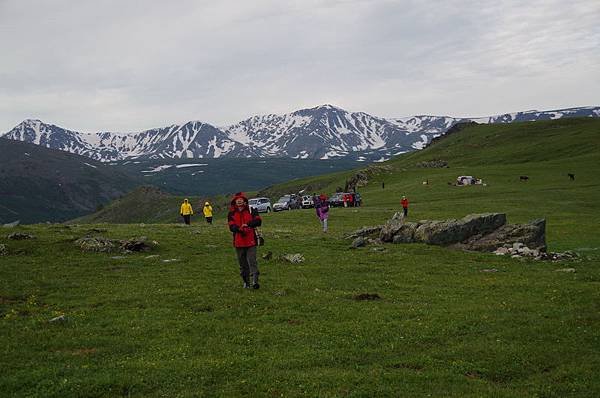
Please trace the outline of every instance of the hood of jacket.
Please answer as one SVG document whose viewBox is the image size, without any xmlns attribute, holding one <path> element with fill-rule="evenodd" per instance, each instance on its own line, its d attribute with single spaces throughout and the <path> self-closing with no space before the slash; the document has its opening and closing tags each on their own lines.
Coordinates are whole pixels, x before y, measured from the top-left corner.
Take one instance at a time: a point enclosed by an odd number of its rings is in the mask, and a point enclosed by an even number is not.
<svg viewBox="0 0 600 398">
<path fill-rule="evenodd" d="M 230 203 L 230 211 L 232 211 L 236 209 L 235 201 L 239 198 L 243 199 L 245 207 L 248 207 L 248 199 L 244 193 L 243 192 L 239 192 L 234 194 Z"/>
</svg>

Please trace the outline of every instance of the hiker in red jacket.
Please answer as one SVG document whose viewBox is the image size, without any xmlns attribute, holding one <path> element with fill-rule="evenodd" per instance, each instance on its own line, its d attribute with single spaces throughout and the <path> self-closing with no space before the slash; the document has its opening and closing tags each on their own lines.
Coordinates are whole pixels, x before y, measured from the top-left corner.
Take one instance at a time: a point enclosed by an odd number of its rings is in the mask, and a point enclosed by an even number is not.
<svg viewBox="0 0 600 398">
<path fill-rule="evenodd" d="M 403 208 L 403 213 L 404 217 L 407 217 L 408 213 L 408 207 L 409 203 L 407 198 L 405 197 L 407 196 L 403 196 L 402 195 L 401 204 Z"/>
<path fill-rule="evenodd" d="M 248 199 L 242 192 L 238 192 L 233 197 L 230 204 L 230 210 L 228 214 L 228 223 L 230 231 L 233 233 L 233 244 L 235 248 L 240 269 L 240 275 L 243 280 L 243 288 L 250 288 L 259 289 L 259 273 L 256 256 L 257 254 L 257 237 L 255 228 L 261 225 L 262 221 L 256 209 L 250 209 L 248 205 Z M 252 284 L 250 284 L 250 275 L 252 278 Z"/>
</svg>

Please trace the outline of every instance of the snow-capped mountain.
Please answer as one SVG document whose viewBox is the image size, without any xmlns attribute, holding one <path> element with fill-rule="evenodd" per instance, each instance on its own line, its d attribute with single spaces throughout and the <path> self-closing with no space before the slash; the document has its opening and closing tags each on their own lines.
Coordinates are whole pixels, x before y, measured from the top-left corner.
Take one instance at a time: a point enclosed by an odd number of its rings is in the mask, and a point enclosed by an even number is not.
<svg viewBox="0 0 600 398">
<path fill-rule="evenodd" d="M 585 107 L 546 111 L 530 111 L 478 118 L 457 118 L 446 116 L 416 116 L 401 118 L 380 118 L 361 112 L 349 112 L 331 105 L 323 105 L 313 108 L 300 110 L 289 114 L 256 116 L 230 126 L 219 128 L 209 124 L 197 121 L 133 133 L 80 133 L 36 120 L 26 120 L 5 134 L 4 138 L 28 142 L 52 148 L 87 156 L 96 160 L 107 161 L 142 158 L 209 158 L 232 157 L 284 157 L 310 159 L 328 159 L 341 158 L 362 161 L 382 161 L 398 154 L 422 148 L 434 138 L 445 133 L 450 127 L 459 122 L 474 121 L 478 123 L 504 123 L 556 119 L 564 117 L 600 117 L 600 107 Z"/>
<path fill-rule="evenodd" d="M 257 147 L 267 156 L 279 156 L 295 158 L 310 158 L 327 159 L 344 157 L 359 160 L 371 160 L 389 157 L 396 154 L 420 148 L 427 139 L 418 134 L 414 134 L 394 121 L 372 116 L 361 112 L 351 113 L 331 105 L 324 105 L 313 108 L 300 110 L 289 114 L 256 116 L 231 126 L 222 128 L 230 138 L 243 143 Z M 436 130 L 435 134 L 441 134 L 444 130 Z"/>
<path fill-rule="evenodd" d="M 227 155 L 232 157 L 247 156 L 260 156 L 253 149 L 228 138 L 225 133 L 212 125 L 195 121 L 183 124 L 131 133 L 113 133 L 109 132 L 89 133 L 80 133 L 64 129 L 58 126 L 43 123 L 39 120 L 28 119 L 24 121 L 3 136 L 3 138 L 23 141 L 78 154 L 102 161 L 110 161 L 136 158 L 140 157 L 155 158 L 216 158 Z"/>
</svg>

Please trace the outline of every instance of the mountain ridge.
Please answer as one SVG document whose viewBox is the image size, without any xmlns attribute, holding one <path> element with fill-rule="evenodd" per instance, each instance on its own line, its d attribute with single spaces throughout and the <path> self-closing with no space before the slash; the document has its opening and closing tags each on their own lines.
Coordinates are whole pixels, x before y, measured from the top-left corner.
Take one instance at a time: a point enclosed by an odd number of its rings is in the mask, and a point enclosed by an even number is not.
<svg viewBox="0 0 600 398">
<path fill-rule="evenodd" d="M 534 110 L 482 117 L 462 118 L 447 116 L 421 115 L 396 118 L 386 118 L 373 116 L 364 112 L 350 112 L 329 103 L 284 114 L 256 115 L 231 125 L 218 127 L 202 121 L 193 121 L 129 133 L 95 132 L 79 132 L 44 122 L 38 119 L 27 119 L 0 137 L 20 141 L 28 142 L 85 156 L 104 162 L 131 159 L 250 157 L 285 157 L 297 159 L 350 159 L 360 161 L 383 161 L 397 155 L 422 148 L 434 138 L 442 135 L 456 123 L 471 121 L 486 124 L 559 119 L 565 117 L 600 117 L 600 107 L 593 106 L 568 108 L 543 111 Z"/>
</svg>

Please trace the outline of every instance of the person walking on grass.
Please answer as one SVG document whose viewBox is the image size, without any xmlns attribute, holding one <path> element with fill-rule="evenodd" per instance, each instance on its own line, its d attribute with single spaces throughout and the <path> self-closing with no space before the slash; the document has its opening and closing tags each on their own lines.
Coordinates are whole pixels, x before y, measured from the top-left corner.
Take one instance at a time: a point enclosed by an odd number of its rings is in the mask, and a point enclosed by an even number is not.
<svg viewBox="0 0 600 398">
<path fill-rule="evenodd" d="M 212 207 L 208 201 L 206 202 L 205 203 L 203 209 L 203 213 L 207 223 L 210 224 L 212 224 L 213 213 L 212 212 Z"/>
<path fill-rule="evenodd" d="M 261 226 L 262 221 L 256 209 L 251 209 L 248 205 L 248 198 L 241 192 L 237 192 L 232 198 L 228 215 L 228 226 L 233 235 L 233 244 L 235 248 L 240 270 L 240 275 L 243 281 L 243 287 L 248 288 L 259 289 L 259 271 L 257 261 L 257 236 L 254 228 Z M 250 277 L 252 277 L 252 283 L 250 283 Z"/>
<path fill-rule="evenodd" d="M 324 233 L 327 233 L 328 227 L 329 202 L 327 198 L 324 194 L 320 194 L 318 202 L 318 206 L 316 209 L 317 215 L 321 223 Z"/>
<path fill-rule="evenodd" d="M 186 198 L 182 204 L 181 205 L 180 210 L 180 214 L 183 218 L 184 221 L 186 225 L 190 225 L 191 214 L 192 215 L 193 215 L 193 211 L 192 207 L 187 198 Z"/>
<path fill-rule="evenodd" d="M 407 196 L 402 196 L 401 202 L 400 202 L 402 206 L 403 210 L 403 216 L 406 217 L 407 217 L 408 213 L 408 207 L 409 203 L 407 198 L 405 197 Z"/>
</svg>

